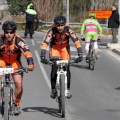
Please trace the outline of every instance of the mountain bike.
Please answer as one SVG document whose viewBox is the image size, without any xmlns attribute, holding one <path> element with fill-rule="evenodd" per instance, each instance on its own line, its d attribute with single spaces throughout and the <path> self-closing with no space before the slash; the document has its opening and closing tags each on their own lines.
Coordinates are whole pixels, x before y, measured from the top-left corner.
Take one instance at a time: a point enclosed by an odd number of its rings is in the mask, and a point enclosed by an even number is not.
<svg viewBox="0 0 120 120">
<path fill-rule="evenodd" d="M 2 100 L 1 111 L 2 116 L 4 119 L 5 120 L 9 120 L 9 116 L 12 115 L 14 115 L 14 90 L 13 86 L 14 82 L 12 78 L 12 74 L 13 74 L 15 69 L 8 66 L 5 68 L 0 68 L 0 75 L 3 75 L 5 79 L 2 81 L 1 82 L 1 96 Z M 22 67 L 18 69 L 19 74 L 20 73 L 25 72 L 27 73 L 29 69 L 28 67 L 24 68 L 26 67 Z"/>
<path fill-rule="evenodd" d="M 58 103 L 59 111 L 62 115 L 63 119 L 65 116 L 65 100 L 67 97 L 67 69 L 68 65 L 73 65 L 71 64 L 75 63 L 75 59 L 73 60 L 68 60 L 70 61 L 66 60 L 59 60 L 52 62 L 53 61 L 48 61 L 48 62 L 50 65 L 55 64 L 57 65 L 58 69 L 57 68 L 57 73 L 56 88 L 55 86 L 56 90 L 56 100 Z"/>
</svg>

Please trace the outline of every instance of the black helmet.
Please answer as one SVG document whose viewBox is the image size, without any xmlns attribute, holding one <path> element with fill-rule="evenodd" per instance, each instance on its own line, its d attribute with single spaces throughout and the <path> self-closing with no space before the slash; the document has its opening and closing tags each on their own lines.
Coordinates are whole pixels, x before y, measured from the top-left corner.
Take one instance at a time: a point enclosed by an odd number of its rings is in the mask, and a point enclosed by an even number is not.
<svg viewBox="0 0 120 120">
<path fill-rule="evenodd" d="M 66 20 L 65 16 L 57 16 L 56 18 L 55 16 L 54 23 L 59 26 L 60 25 L 65 25 L 66 24 Z"/>
<path fill-rule="evenodd" d="M 10 30 L 15 31 L 17 28 L 17 26 L 15 22 L 13 21 L 5 21 L 2 26 L 2 28 L 5 32 L 5 30 Z"/>
</svg>

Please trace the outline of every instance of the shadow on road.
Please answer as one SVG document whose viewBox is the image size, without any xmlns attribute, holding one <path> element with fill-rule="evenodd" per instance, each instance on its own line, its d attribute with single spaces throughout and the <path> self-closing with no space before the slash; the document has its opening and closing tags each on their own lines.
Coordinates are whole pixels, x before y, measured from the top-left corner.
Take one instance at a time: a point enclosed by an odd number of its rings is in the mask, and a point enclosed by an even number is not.
<svg viewBox="0 0 120 120">
<path fill-rule="evenodd" d="M 109 43 L 98 43 L 99 47 L 103 49 L 106 49 L 107 48 L 107 44 Z"/>
<path fill-rule="evenodd" d="M 120 87 L 118 87 L 114 89 L 119 90 L 120 90 Z"/>
<path fill-rule="evenodd" d="M 88 65 L 82 65 L 74 64 L 70 66 L 73 67 L 77 67 L 75 68 L 85 69 L 89 70 L 89 69 Z"/>
<path fill-rule="evenodd" d="M 54 108 L 42 107 L 28 107 L 21 109 L 25 112 L 43 112 L 44 114 L 48 114 L 53 116 L 61 118 L 61 116 L 59 112 L 58 113 L 59 110 Z"/>
</svg>

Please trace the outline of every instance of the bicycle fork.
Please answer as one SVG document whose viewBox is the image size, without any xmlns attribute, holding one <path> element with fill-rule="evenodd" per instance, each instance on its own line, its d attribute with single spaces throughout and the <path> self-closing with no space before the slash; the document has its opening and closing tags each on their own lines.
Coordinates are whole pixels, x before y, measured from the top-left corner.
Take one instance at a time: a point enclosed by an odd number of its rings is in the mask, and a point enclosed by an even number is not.
<svg viewBox="0 0 120 120">
<path fill-rule="evenodd" d="M 58 72 L 57 75 L 57 81 L 56 82 L 57 86 L 56 84 L 57 88 L 57 96 L 60 97 L 60 75 L 63 74 L 64 76 L 65 90 L 64 88 L 65 92 L 65 97 L 67 97 L 67 72 L 65 71 L 63 72 Z"/>
</svg>

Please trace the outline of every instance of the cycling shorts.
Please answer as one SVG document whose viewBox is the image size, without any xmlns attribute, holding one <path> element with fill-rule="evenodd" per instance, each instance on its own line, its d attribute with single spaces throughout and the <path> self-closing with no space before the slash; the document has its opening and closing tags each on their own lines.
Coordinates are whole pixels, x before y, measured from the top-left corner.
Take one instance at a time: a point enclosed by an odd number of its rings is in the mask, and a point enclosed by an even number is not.
<svg viewBox="0 0 120 120">
<path fill-rule="evenodd" d="M 86 34 L 85 38 L 86 42 L 90 42 L 91 38 L 93 40 L 97 40 L 98 38 L 98 34 L 95 32 L 90 32 L 86 33 Z"/>
<path fill-rule="evenodd" d="M 17 60 L 16 60 L 12 63 L 8 64 L 10 63 L 6 63 L 6 61 L 2 58 L 0 56 L 0 67 L 4 68 L 9 65 L 10 66 L 13 68 L 15 68 L 15 69 L 20 67 L 21 65 L 19 61 Z M 20 74 L 16 71 L 18 70 L 14 70 L 15 73 L 13 74 Z"/>
<path fill-rule="evenodd" d="M 70 58 L 70 49 L 69 45 L 66 47 L 59 47 L 55 45 L 53 45 L 50 50 L 50 57 L 58 57 L 63 59 L 61 60 L 69 60 Z"/>
</svg>

